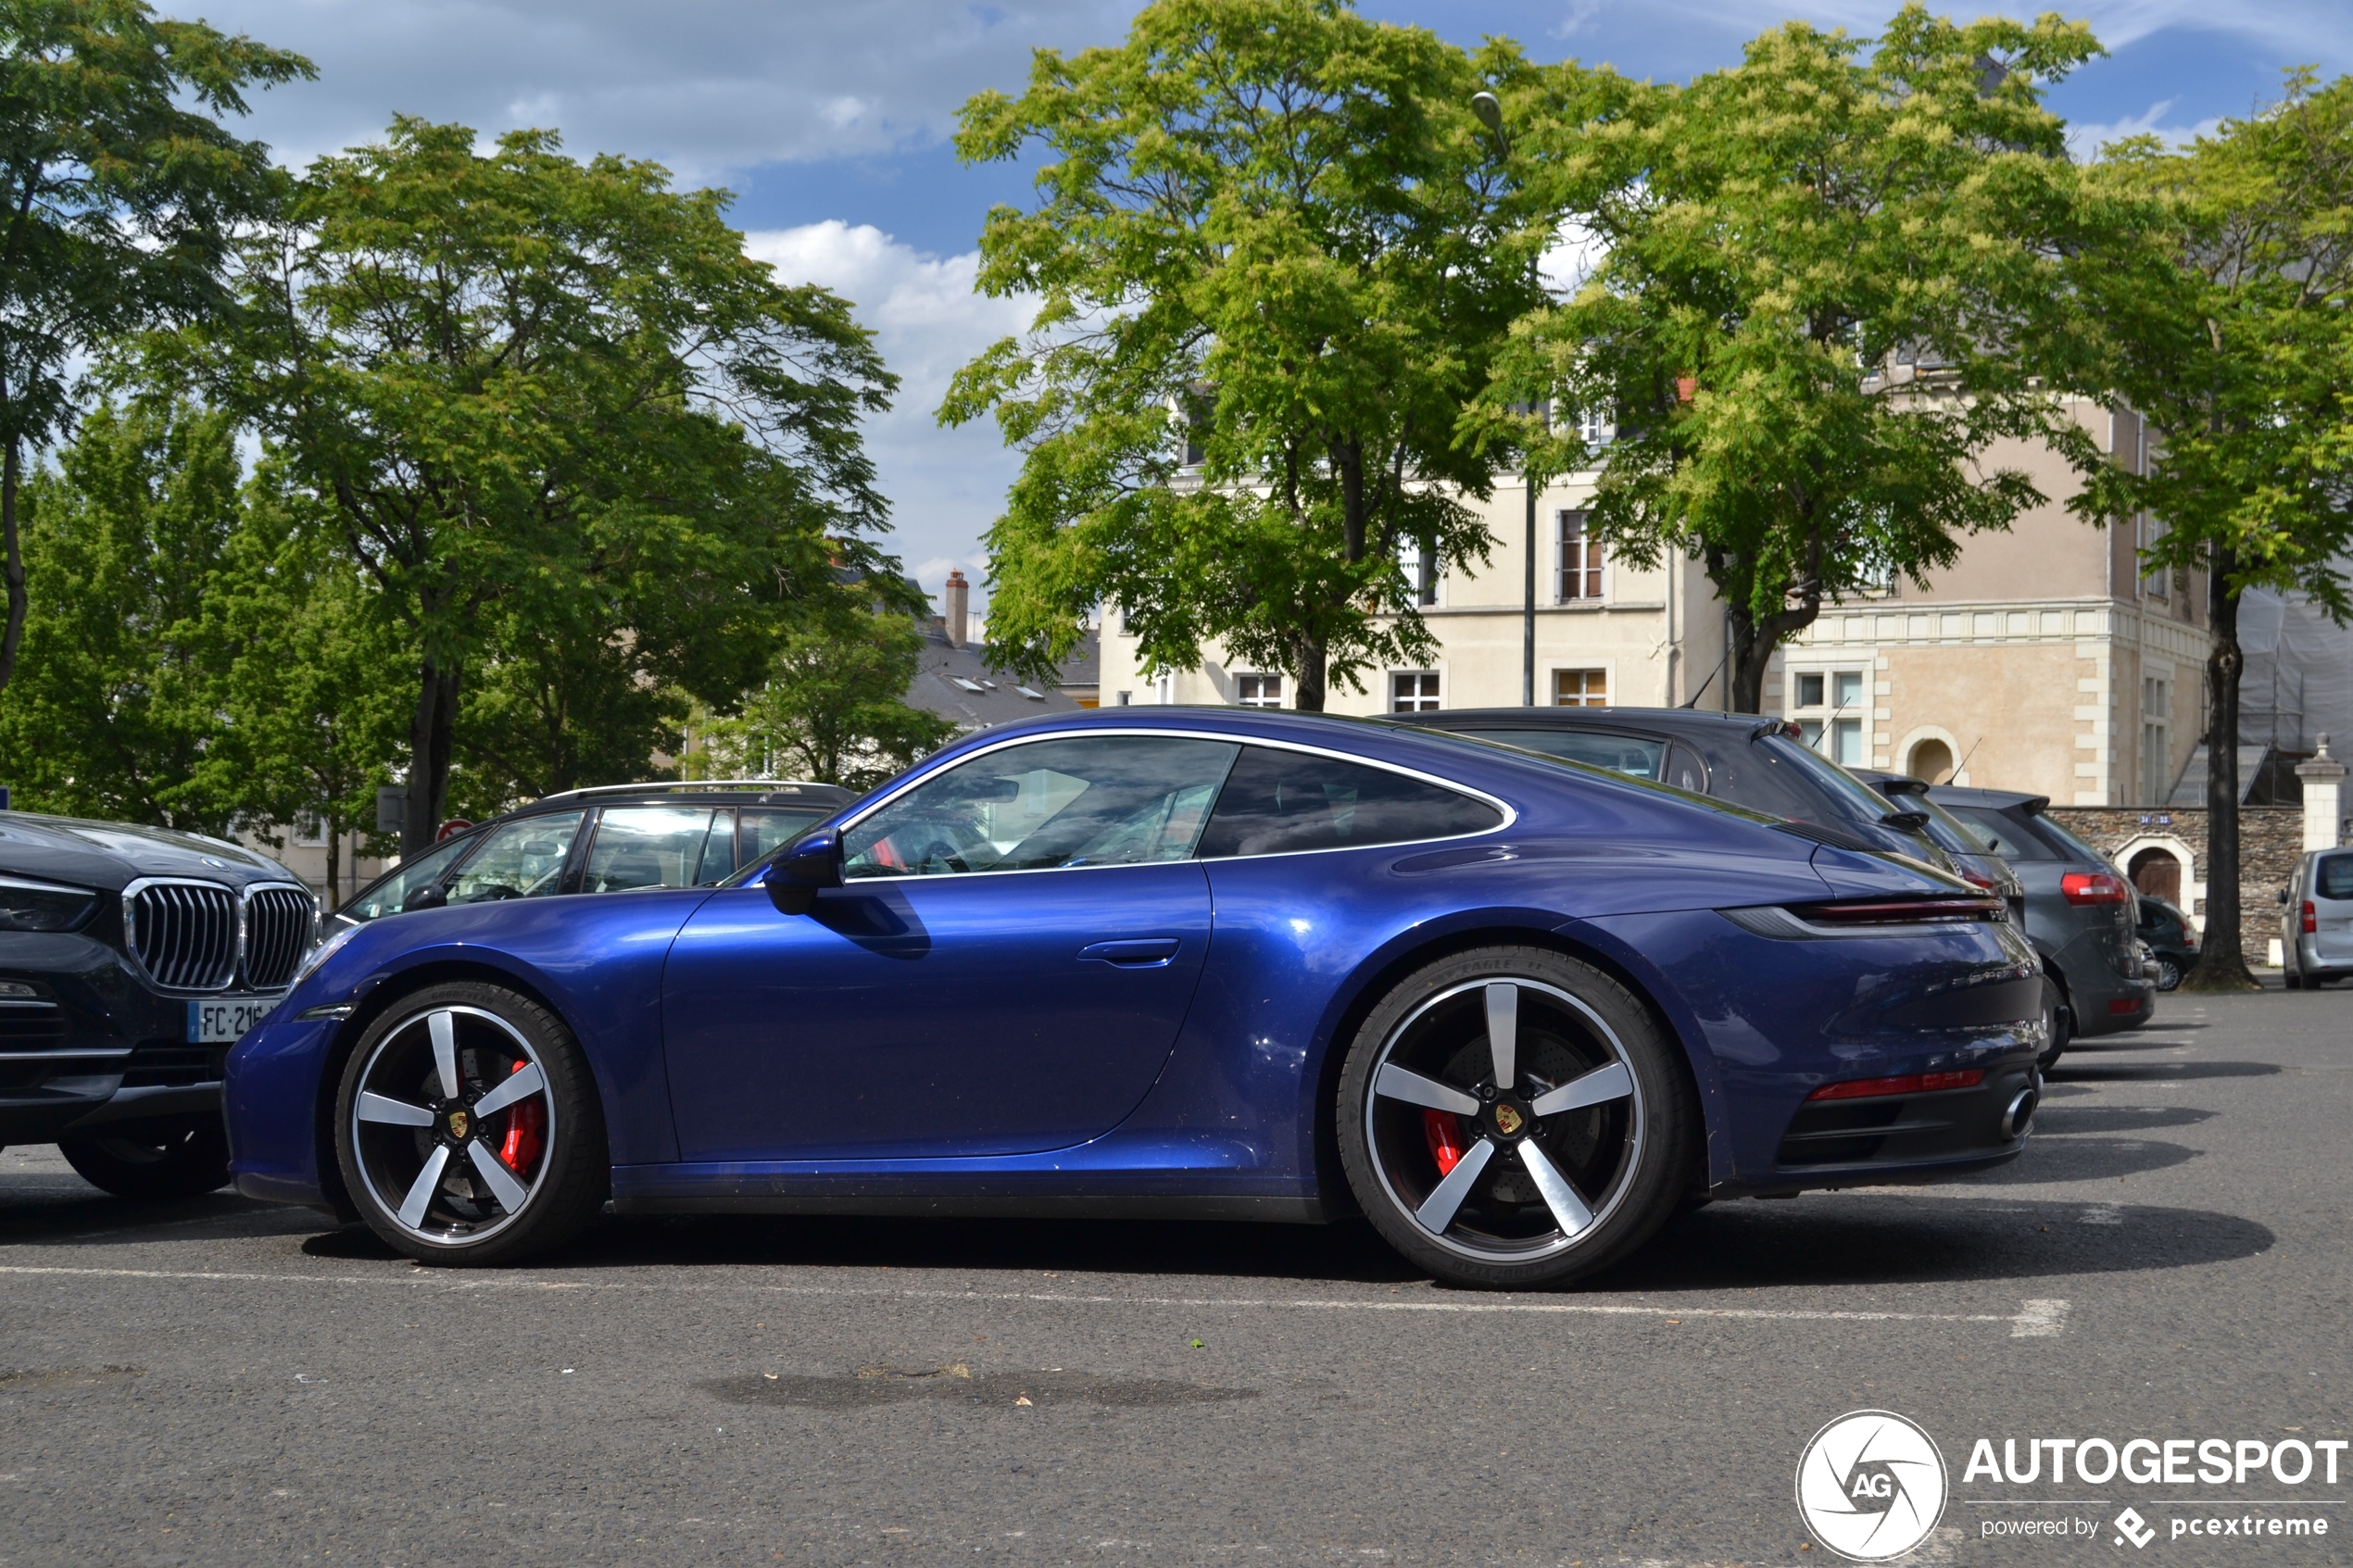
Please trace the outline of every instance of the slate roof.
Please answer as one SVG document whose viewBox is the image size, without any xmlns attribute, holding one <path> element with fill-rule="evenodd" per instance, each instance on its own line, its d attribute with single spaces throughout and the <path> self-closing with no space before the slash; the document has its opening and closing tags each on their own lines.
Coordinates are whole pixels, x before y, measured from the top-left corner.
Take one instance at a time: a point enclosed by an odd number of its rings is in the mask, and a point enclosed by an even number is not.
<svg viewBox="0 0 2353 1568">
<path fill-rule="evenodd" d="M 951 646 L 937 621 L 925 623 L 925 640 L 917 674 L 905 698 L 911 705 L 937 713 L 968 732 L 1046 712 L 1080 711 L 1078 703 L 1057 688 L 1028 685 L 988 668 L 978 646 Z"/>
</svg>

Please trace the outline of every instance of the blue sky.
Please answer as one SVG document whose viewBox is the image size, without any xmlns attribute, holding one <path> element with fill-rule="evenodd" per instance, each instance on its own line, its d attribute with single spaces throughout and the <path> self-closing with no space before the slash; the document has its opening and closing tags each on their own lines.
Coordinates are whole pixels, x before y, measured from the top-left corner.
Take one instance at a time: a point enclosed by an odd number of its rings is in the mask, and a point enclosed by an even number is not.
<svg viewBox="0 0 2353 1568">
<path fill-rule="evenodd" d="M 868 432 L 898 522 L 893 546 L 932 590 L 955 565 L 979 583 L 984 533 L 1016 464 L 988 428 L 941 433 L 930 419 L 950 373 L 986 343 L 1024 324 L 1019 305 L 973 296 L 973 248 L 988 207 L 1026 195 L 1020 169 L 961 168 L 947 144 L 958 104 L 983 87 L 1019 88 L 1032 50 L 1116 43 L 1137 6 L 1120 0 L 1051 0 L 975 5 L 955 0 L 676 0 L 657 6 L 613 0 L 234 0 L 185 8 L 162 0 L 157 6 L 310 55 L 321 81 L 260 95 L 246 127 L 293 162 L 372 137 L 396 111 L 468 123 L 486 134 L 522 125 L 557 127 L 575 154 L 608 151 L 660 159 L 687 183 L 728 185 L 751 249 L 795 281 L 816 280 L 851 298 L 906 383 L 898 408 Z M 2313 62 L 2330 76 L 2353 70 L 2353 2 L 2325 0 L 2102 0 L 2061 8 L 2089 21 L 2112 52 L 2059 86 L 2051 100 L 2090 143 L 2138 129 L 2182 135 L 2246 110 L 2275 91 L 2283 67 Z M 1894 0 L 1359 0 L 1367 15 L 1425 26 L 1466 45 L 1490 33 L 1516 37 L 1535 58 L 1607 62 L 1634 76 L 1678 80 L 1735 60 L 1745 38 L 1793 15 L 1868 34 L 1893 11 Z M 1984 6 L 1938 6 L 1971 17 Z"/>
</svg>

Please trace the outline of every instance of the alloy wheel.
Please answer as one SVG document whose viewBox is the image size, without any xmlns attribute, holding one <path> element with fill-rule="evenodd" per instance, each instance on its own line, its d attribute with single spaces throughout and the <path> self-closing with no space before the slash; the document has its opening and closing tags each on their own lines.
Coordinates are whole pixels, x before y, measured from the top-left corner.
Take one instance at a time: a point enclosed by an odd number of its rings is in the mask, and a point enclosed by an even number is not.
<svg viewBox="0 0 2353 1568">
<path fill-rule="evenodd" d="M 551 1166 L 550 1152 L 560 1133 L 548 1075 L 535 1047 L 517 1028 L 486 1009 L 452 1005 L 422 1009 L 381 1035 L 361 1073 L 347 1131 L 359 1176 L 381 1212 L 405 1235 L 428 1245 L 448 1247 L 480 1242 L 511 1223 L 529 1206 Z"/>
<path fill-rule="evenodd" d="M 1593 1009 L 1567 991 L 1531 977 L 1478 978 L 1441 991 L 1406 1015 L 1379 1047 L 1364 1107 L 1365 1145 L 1386 1193 L 1432 1244 L 1482 1263 L 1534 1262 L 1573 1248 L 1619 1205 L 1632 1178 L 1644 1131 L 1645 1099 L 1623 1042 Z"/>
</svg>

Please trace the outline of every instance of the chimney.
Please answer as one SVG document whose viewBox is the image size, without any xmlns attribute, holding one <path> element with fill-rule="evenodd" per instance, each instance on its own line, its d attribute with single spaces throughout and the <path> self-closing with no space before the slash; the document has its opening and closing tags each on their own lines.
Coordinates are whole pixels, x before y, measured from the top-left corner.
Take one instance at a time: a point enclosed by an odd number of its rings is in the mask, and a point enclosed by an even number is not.
<svg viewBox="0 0 2353 1568">
<path fill-rule="evenodd" d="M 960 648 L 967 645 L 969 625 L 969 587 L 961 569 L 951 569 L 944 589 L 943 601 L 945 630 L 950 645 Z"/>
</svg>

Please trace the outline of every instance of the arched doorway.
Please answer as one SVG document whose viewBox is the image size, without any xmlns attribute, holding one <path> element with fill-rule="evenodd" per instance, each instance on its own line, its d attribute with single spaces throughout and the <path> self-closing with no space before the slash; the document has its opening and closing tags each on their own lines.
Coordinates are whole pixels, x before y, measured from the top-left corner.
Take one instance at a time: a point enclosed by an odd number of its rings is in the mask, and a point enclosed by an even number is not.
<svg viewBox="0 0 2353 1568">
<path fill-rule="evenodd" d="M 1906 763 L 1906 772 L 1931 784 L 1945 784 L 1954 772 L 1954 757 L 1950 746 L 1943 739 L 1929 738 L 1919 741 L 1911 749 Z"/>
<path fill-rule="evenodd" d="M 2133 883 L 2139 893 L 2181 907 L 2182 865 L 2175 857 L 2165 849 L 2152 847 L 2142 850 L 2133 856 L 2129 868 Z"/>
</svg>

